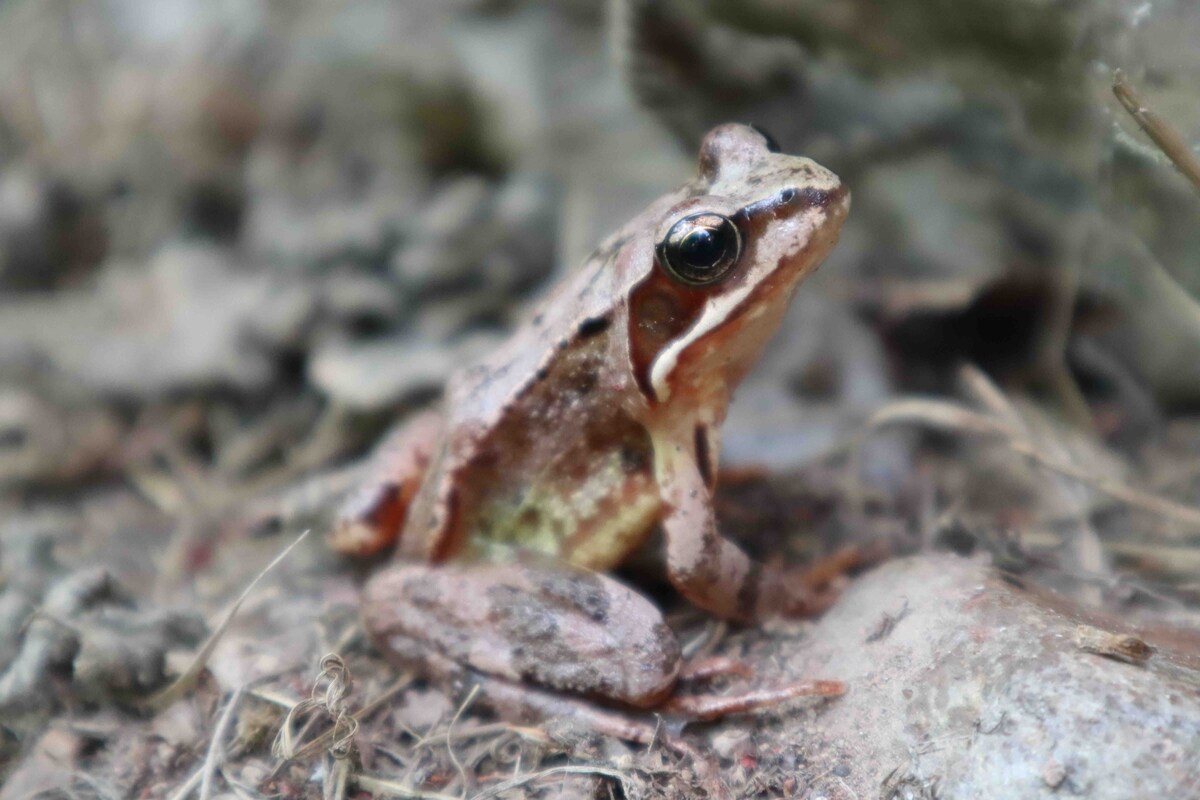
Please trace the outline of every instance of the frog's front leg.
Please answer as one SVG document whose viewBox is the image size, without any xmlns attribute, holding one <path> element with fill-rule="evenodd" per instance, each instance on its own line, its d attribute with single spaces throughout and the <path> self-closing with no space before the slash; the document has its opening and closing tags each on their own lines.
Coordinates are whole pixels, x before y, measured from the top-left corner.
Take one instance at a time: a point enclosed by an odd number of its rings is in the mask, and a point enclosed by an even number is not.
<svg viewBox="0 0 1200 800">
<path fill-rule="evenodd" d="M 428 469 L 443 428 L 442 416 L 435 412 L 424 412 L 412 418 L 388 434 L 377 447 L 370 459 L 367 478 L 359 488 L 349 496 L 338 511 L 328 539 L 332 548 L 346 555 L 369 556 L 378 554 L 395 543 L 406 517 L 408 508 Z"/>
<path fill-rule="evenodd" d="M 718 530 L 711 500 L 709 475 L 712 465 L 698 463 L 694 450 L 681 436 L 672 441 L 655 441 L 656 477 L 666 508 L 662 522 L 665 537 L 668 576 L 676 589 L 695 605 L 723 618 L 747 621 L 778 615 L 809 615 L 823 610 L 829 603 L 829 593 L 815 591 L 807 582 L 751 559 L 737 545 L 721 536 Z"/>
</svg>

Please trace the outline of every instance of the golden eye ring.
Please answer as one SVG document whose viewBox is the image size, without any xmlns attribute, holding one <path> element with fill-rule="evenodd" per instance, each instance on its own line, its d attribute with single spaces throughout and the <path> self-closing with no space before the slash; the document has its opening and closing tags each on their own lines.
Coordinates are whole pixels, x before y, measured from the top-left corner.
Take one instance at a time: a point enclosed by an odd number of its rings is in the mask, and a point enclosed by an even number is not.
<svg viewBox="0 0 1200 800">
<path fill-rule="evenodd" d="M 702 212 L 687 216 L 674 223 L 656 249 L 659 262 L 671 277 L 685 284 L 696 286 L 710 285 L 724 278 L 738 262 L 742 249 L 741 233 L 736 224 L 729 218 L 713 212 Z"/>
</svg>

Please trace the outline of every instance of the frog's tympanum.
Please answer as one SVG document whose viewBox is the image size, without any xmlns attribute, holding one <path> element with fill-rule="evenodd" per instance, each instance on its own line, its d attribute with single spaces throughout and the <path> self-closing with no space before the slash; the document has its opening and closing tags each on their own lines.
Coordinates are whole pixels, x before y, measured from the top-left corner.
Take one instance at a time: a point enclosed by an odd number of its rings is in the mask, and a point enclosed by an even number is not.
<svg viewBox="0 0 1200 800">
<path fill-rule="evenodd" d="M 622 561 L 661 525 L 669 580 L 693 604 L 724 619 L 743 620 L 816 611 L 813 594 L 804 582 L 752 560 L 717 531 L 711 501 L 720 447 L 720 428 L 733 392 L 779 323 L 796 288 L 833 248 L 849 206 L 849 194 L 834 174 L 806 158 L 782 154 L 755 128 L 731 124 L 716 128 L 702 141 L 697 178 L 654 203 L 609 239 L 544 301 L 498 352 L 452 377 L 440 413 L 418 416 L 379 447 L 373 480 L 350 502 L 330 538 L 343 553 L 372 554 L 394 545 L 400 562 L 371 578 L 363 593 L 367 630 L 386 652 L 407 653 L 415 643 L 480 672 L 648 708 L 669 697 L 679 670 L 679 647 L 652 603 L 602 572 Z"/>
</svg>

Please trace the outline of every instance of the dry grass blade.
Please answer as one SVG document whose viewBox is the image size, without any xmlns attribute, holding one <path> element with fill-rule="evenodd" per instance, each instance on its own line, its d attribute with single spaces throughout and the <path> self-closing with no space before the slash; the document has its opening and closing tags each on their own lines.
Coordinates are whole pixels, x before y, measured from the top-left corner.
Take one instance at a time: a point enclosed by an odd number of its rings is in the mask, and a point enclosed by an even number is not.
<svg viewBox="0 0 1200 800">
<path fill-rule="evenodd" d="M 958 383 L 963 395 L 979 406 L 989 411 L 1008 425 L 1023 432 L 1027 432 L 1027 427 L 1018 410 L 993 380 L 977 366 L 971 363 L 962 365 L 957 374 Z"/>
<path fill-rule="evenodd" d="M 1072 521 L 1062 554 L 1062 563 L 1071 569 L 1097 574 L 1109 572 L 1109 562 L 1100 538 L 1090 521 L 1085 484 L 1059 474 L 1047 486 L 1046 497 L 1053 507 L 1067 514 Z M 1004 423 L 1010 431 L 1010 439 L 1019 438 L 1025 442 L 1038 441 L 1039 455 L 1054 459 L 1058 463 L 1074 466 L 1077 460 L 1059 436 L 1047 433 L 1035 434 L 1019 409 L 987 374 L 969 362 L 959 370 L 958 381 L 965 394 Z M 1070 318 L 1060 321 L 1064 330 L 1051 360 L 1059 389 L 1060 404 L 1080 429 L 1093 429 L 1090 411 L 1085 400 L 1078 392 L 1066 366 L 1065 355 L 1066 328 Z M 1087 587 L 1080 590 L 1087 593 L 1090 602 L 1101 602 L 1097 587 Z"/>
<path fill-rule="evenodd" d="M 1200 161 L 1193 153 L 1188 143 L 1178 131 L 1145 105 L 1142 99 L 1129 83 L 1122 72 L 1118 70 L 1114 75 L 1113 93 L 1141 128 L 1172 162 L 1175 167 L 1200 191 Z"/>
<path fill-rule="evenodd" d="M 288 721 L 300 707 L 314 702 L 312 698 L 294 703 L 275 696 L 263 696 L 266 701 L 288 708 L 288 715 L 278 737 L 280 750 L 276 755 L 281 759 L 280 766 L 287 761 L 305 757 L 323 746 L 335 737 L 340 732 L 336 727 L 324 732 L 302 747 L 297 748 L 288 735 L 285 739 L 284 731 L 287 729 Z M 377 698 L 367 704 L 349 717 L 357 729 L 357 724 L 389 701 L 400 691 L 412 683 L 414 676 L 412 672 L 405 672 Z"/>
<path fill-rule="evenodd" d="M 455 751 L 453 745 L 453 732 L 454 726 L 479 693 L 480 687 L 476 683 L 468 695 L 460 705 L 447 727 L 445 737 L 445 741 L 449 757 L 457 770 L 463 783 L 463 796 L 465 797 L 469 787 L 469 779 L 466 771 Z"/>
<path fill-rule="evenodd" d="M 1179 580 L 1193 579 L 1200 574 L 1200 549 L 1193 546 L 1174 546 L 1136 542 L 1113 541 L 1107 544 L 1109 550 L 1118 557 L 1145 564 L 1153 564 L 1155 571 L 1161 575 L 1172 576 Z"/>
<path fill-rule="evenodd" d="M 200 785 L 203 779 L 205 771 L 204 765 L 190 775 L 186 781 L 170 796 L 169 800 L 183 800 L 190 795 L 193 790 Z"/>
<path fill-rule="evenodd" d="M 351 777 L 351 768 L 348 760 L 344 758 L 336 758 L 327 775 L 324 787 L 324 800 L 342 800 L 346 797 Z"/>
<path fill-rule="evenodd" d="M 329 749 L 330 754 L 339 761 L 347 758 L 353 750 L 355 736 L 359 726 L 357 719 L 347 711 L 347 702 L 353 682 L 352 676 L 343 659 L 338 654 L 328 654 L 321 659 L 321 670 L 314 684 L 309 698 L 293 706 L 288 712 L 272 747 L 273 754 L 283 763 L 314 751 L 327 740 L 332 740 Z M 297 738 L 292 731 L 296 722 L 311 710 L 321 710 L 334 722 L 331 729 L 307 744 L 299 745 Z M 324 684 L 323 698 L 321 688 Z"/>
<path fill-rule="evenodd" d="M 947 401 L 924 399 L 900 400 L 884 406 L 869 418 L 867 425 L 872 429 L 899 423 L 915 423 L 948 431 L 961 431 L 1002 439 L 1009 448 L 1044 468 L 1081 482 L 1114 499 L 1171 520 L 1194 531 L 1200 531 L 1200 509 L 1135 489 L 1121 482 L 1093 474 L 1072 464 L 1046 454 L 1030 441 L 1016 433 L 1007 424 Z M 1183 534 L 1177 531 L 1169 531 L 1161 534 L 1170 538 L 1182 538 Z"/>
<path fill-rule="evenodd" d="M 939 429 L 953 431 L 964 431 L 987 436 L 1009 437 L 1011 433 L 1009 427 L 998 420 L 968 409 L 949 401 L 918 398 L 893 401 L 879 409 L 868 418 L 867 427 L 872 429 L 899 423 L 920 423 Z"/>
<path fill-rule="evenodd" d="M 497 723 L 482 724 L 463 730 L 455 730 L 446 734 L 454 741 L 460 742 L 495 736 L 506 733 L 512 733 L 524 740 L 544 745 L 549 743 L 549 739 L 541 728 L 515 725 L 507 722 L 495 722 Z M 414 732 L 410 735 L 419 740 L 413 744 L 413 750 L 420 750 L 437 744 L 437 740 L 429 736 L 421 737 Z M 444 740 L 444 736 L 436 738 Z"/>
<path fill-rule="evenodd" d="M 472 796 L 471 800 L 484 800 L 543 778 L 555 775 L 567 774 L 599 776 L 609 778 L 620 783 L 626 797 L 636 796 L 629 789 L 627 776 L 618 770 L 609 767 L 580 765 L 567 765 L 552 767 L 516 777 L 490 787 Z"/>
<path fill-rule="evenodd" d="M 376 796 L 390 797 L 415 798 L 419 800 L 461 800 L 457 797 L 439 793 L 419 790 L 393 780 L 362 774 L 354 776 L 353 781 L 358 789 L 369 792 Z"/>
<path fill-rule="evenodd" d="M 171 684 L 145 701 L 143 705 L 152 710 L 160 710 L 171 705 L 193 688 L 216 646 L 223 637 L 244 602 L 260 581 L 290 554 L 309 534 L 311 530 L 305 530 L 261 571 L 249 584 L 226 613 L 221 623 L 204 644 L 187 670 Z"/>
<path fill-rule="evenodd" d="M 230 699 L 212 733 L 210 744 L 202 770 L 202 779 L 200 791 L 200 800 L 208 800 L 211 796 L 213 775 L 224 759 L 224 750 L 223 743 L 224 737 L 243 694 L 244 687 L 239 686 Z"/>
</svg>

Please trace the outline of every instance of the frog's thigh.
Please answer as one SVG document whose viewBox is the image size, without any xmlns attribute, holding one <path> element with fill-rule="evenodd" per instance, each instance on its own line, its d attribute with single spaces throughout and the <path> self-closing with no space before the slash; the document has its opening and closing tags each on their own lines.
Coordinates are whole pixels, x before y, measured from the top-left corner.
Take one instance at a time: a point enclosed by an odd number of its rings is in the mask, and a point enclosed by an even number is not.
<svg viewBox="0 0 1200 800">
<path fill-rule="evenodd" d="M 655 606 L 635 591 L 606 576 L 558 564 L 549 569 L 522 565 L 450 564 L 435 565 L 398 564 L 373 577 L 364 588 L 363 611 L 366 630 L 384 651 L 399 657 L 407 640 L 418 639 L 443 655 L 478 670 L 516 681 L 529 681 L 555 689 L 604 697 L 635 706 L 652 706 L 669 694 L 679 669 L 679 645 Z"/>
<path fill-rule="evenodd" d="M 333 549 L 348 555 L 367 556 L 379 553 L 394 543 L 404 522 L 409 505 L 424 477 L 436 448 L 443 428 L 441 415 L 435 412 L 425 412 L 414 417 L 389 433 L 377 447 L 371 457 L 366 478 L 362 486 L 347 498 L 337 513 L 329 541 Z"/>
<path fill-rule="evenodd" d="M 749 620 L 780 613 L 803 613 L 808 606 L 807 588 L 784 579 L 783 575 L 749 558 L 737 545 L 721 536 L 716 525 L 708 481 L 690 450 L 684 445 L 656 444 L 656 475 L 667 510 L 662 521 L 665 536 L 668 574 L 673 585 L 692 603 L 725 619 Z"/>
</svg>

